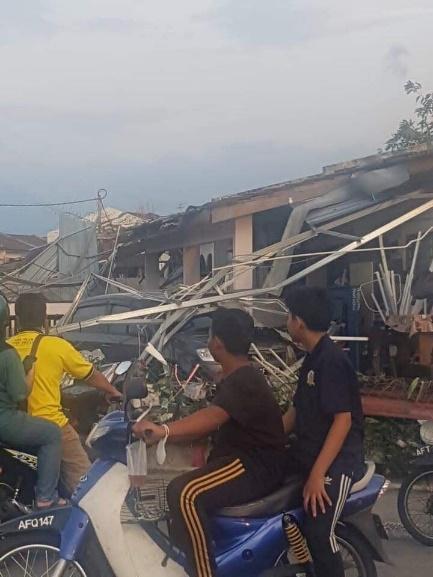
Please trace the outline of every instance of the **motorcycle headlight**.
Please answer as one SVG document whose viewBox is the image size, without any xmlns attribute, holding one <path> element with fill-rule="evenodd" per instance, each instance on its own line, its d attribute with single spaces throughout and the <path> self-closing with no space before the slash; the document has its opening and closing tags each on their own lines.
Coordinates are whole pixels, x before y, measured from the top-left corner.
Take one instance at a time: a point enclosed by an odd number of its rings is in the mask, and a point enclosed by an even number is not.
<svg viewBox="0 0 433 577">
<path fill-rule="evenodd" d="M 94 443 L 99 439 L 106 435 L 110 429 L 110 426 L 105 424 L 99 424 L 99 423 L 95 425 L 94 426 L 88 436 L 85 443 L 90 449 Z"/>
</svg>

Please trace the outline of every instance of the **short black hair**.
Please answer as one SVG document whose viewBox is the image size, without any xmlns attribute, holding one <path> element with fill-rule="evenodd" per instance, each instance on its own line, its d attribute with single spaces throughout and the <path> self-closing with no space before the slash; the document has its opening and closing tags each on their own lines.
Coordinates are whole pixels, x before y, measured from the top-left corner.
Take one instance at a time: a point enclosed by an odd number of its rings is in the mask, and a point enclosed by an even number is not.
<svg viewBox="0 0 433 577">
<path fill-rule="evenodd" d="M 211 331 L 212 335 L 220 339 L 228 352 L 234 355 L 248 355 L 249 350 L 254 336 L 254 322 L 251 316 L 246 312 L 240 309 L 230 309 L 220 308 L 213 314 Z"/>
<path fill-rule="evenodd" d="M 45 322 L 47 314 L 47 306 L 45 297 L 40 293 L 27 293 L 19 295 L 15 304 L 15 313 L 19 320 L 19 325 L 22 330 L 26 330 L 39 328 L 43 326 Z"/>
<path fill-rule="evenodd" d="M 303 320 L 309 330 L 319 332 L 326 332 L 330 325 L 332 318 L 332 304 L 326 289 L 318 287 L 297 287 L 290 290 L 285 298 L 286 304 L 291 314 Z"/>
</svg>

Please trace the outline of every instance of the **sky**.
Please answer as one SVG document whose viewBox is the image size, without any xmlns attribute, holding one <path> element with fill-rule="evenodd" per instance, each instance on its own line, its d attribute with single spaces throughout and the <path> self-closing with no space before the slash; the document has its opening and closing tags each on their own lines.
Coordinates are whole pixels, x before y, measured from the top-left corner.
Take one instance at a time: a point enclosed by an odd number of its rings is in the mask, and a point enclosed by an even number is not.
<svg viewBox="0 0 433 577">
<path fill-rule="evenodd" d="M 73 0 L 0 0 L 0 68 L 3 78 L 0 93 L 0 204 L 67 201 L 94 197 L 100 187 L 108 190 L 107 205 L 126 210 L 150 210 L 163 215 L 226 194 L 320 172 L 324 165 L 376 152 L 415 105 L 402 91 L 406 79 L 416 80 L 433 90 L 431 70 L 433 7 L 431 0 L 365 0 L 361 3 L 348 0 L 181 0 Z M 0 208 L 0 232 L 41 234 L 57 226 L 58 213 L 55 209 Z M 65 207 L 78 215 L 94 209 L 94 204 Z"/>
</svg>

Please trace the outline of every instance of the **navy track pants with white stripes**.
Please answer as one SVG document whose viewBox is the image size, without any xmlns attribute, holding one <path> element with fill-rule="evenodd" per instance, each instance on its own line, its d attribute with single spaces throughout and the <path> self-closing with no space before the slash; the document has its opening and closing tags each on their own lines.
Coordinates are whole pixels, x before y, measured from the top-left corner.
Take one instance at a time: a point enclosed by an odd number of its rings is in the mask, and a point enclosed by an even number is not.
<svg viewBox="0 0 433 577">
<path fill-rule="evenodd" d="M 306 539 L 313 560 L 316 577 L 344 577 L 345 573 L 341 556 L 335 534 L 336 527 L 351 489 L 353 480 L 353 472 L 347 464 L 337 460 L 331 467 L 326 476 L 325 487 L 333 506 L 325 504 L 326 508 L 323 514 L 317 506 L 317 516 L 313 518 L 310 508 L 302 527 L 302 531 Z M 308 472 L 302 469 L 296 458 L 288 460 L 288 471 L 301 473 L 308 479 Z"/>
</svg>

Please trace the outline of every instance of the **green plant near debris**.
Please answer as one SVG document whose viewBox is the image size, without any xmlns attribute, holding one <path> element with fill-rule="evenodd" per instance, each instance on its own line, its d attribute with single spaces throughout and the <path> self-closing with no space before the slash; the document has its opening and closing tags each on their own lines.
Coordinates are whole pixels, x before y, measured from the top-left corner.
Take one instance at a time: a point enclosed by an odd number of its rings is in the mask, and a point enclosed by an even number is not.
<svg viewBox="0 0 433 577">
<path fill-rule="evenodd" d="M 211 401 L 216 389 L 216 385 L 199 379 L 191 384 L 189 389 L 183 382 L 181 386 L 175 379 L 171 370 L 168 374 L 163 374 L 152 384 L 148 386 L 153 396 L 153 403 L 159 407 L 160 419 L 163 421 L 167 421 L 173 418 L 179 418 L 191 414 L 208 405 Z M 290 378 L 284 381 L 267 376 L 267 380 L 273 391 L 279 405 L 283 411 L 289 407 L 292 401 L 294 392 L 296 388 L 296 380 Z M 191 398 L 191 390 L 194 386 L 201 391 L 200 397 L 196 399 Z"/>
<path fill-rule="evenodd" d="M 419 441 L 419 426 L 417 422 L 401 419 L 379 418 L 365 418 L 365 447 L 366 457 L 376 463 L 384 474 L 399 478 L 407 474 L 408 465 L 413 455 L 414 450 L 411 444 Z M 172 371 L 168 374 L 162 374 L 151 387 L 158 405 L 152 413 L 153 417 L 163 421 L 167 421 L 173 418 L 180 418 L 191 414 L 208 405 L 212 398 L 215 390 L 215 385 L 198 380 L 196 385 L 201 386 L 203 393 L 201 399 L 193 400 L 187 395 L 185 389 L 178 384 Z M 267 375 L 268 381 L 283 412 L 291 404 L 297 381 L 292 377 L 283 382 Z M 416 381 L 409 389 L 409 396 L 414 395 L 420 383 Z"/>
<path fill-rule="evenodd" d="M 410 461 L 413 459 L 414 452 L 414 448 L 413 444 L 419 442 L 419 425 L 417 421 L 402 419 L 378 418 L 367 418 L 365 420 L 365 441 L 364 445 L 367 458 L 374 461 L 379 467 L 383 473 L 394 478 L 401 478 L 407 475 Z"/>
<path fill-rule="evenodd" d="M 207 406 L 212 396 L 212 392 L 215 387 L 211 384 L 200 380 L 192 383 L 200 392 L 199 398 L 191 398 L 191 387 L 189 388 L 184 383 L 180 384 L 174 377 L 172 372 L 162 375 L 152 384 L 148 385 L 150 394 L 149 398 L 149 402 L 155 406 L 152 412 L 152 417 L 157 418 L 162 422 L 185 417 Z"/>
</svg>

